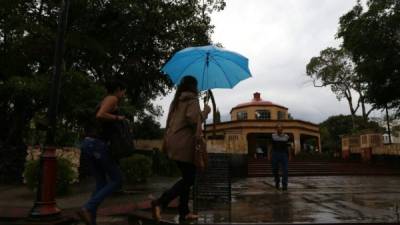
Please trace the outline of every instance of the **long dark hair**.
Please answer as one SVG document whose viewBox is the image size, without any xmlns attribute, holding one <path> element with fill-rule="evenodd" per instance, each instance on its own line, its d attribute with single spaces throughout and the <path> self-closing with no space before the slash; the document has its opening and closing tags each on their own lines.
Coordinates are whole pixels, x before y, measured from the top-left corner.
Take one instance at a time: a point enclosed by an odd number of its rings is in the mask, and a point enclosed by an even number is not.
<svg viewBox="0 0 400 225">
<path fill-rule="evenodd" d="M 174 98 L 172 102 L 170 112 L 174 112 L 177 107 L 179 102 L 179 98 L 183 92 L 191 92 L 197 94 L 198 92 L 197 85 L 197 81 L 195 77 L 188 75 L 186 76 L 184 76 L 181 81 L 177 88 Z"/>
</svg>

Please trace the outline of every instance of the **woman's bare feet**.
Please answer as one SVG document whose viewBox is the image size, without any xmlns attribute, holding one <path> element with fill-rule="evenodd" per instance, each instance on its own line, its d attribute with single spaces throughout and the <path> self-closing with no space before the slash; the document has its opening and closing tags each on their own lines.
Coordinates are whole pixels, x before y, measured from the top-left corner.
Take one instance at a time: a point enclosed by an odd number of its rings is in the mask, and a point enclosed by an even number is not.
<svg viewBox="0 0 400 225">
<path fill-rule="evenodd" d="M 186 220 L 190 220 L 188 221 L 192 220 L 196 220 L 200 217 L 198 216 L 200 215 L 192 213 L 188 213 L 184 218 Z"/>
<path fill-rule="evenodd" d="M 152 211 L 152 213 L 153 219 L 157 221 L 158 222 L 160 222 L 161 218 L 161 208 L 157 203 L 157 202 L 153 200 L 151 203 Z"/>
</svg>

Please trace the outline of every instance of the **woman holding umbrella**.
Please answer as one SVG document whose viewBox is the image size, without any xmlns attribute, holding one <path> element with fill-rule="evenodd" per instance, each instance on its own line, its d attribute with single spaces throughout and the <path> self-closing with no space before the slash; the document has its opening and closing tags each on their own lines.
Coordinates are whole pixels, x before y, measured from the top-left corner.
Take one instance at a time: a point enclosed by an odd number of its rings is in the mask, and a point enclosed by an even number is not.
<svg viewBox="0 0 400 225">
<path fill-rule="evenodd" d="M 160 198 L 152 201 L 153 218 L 159 222 L 161 218 L 161 209 L 167 207 L 172 200 L 179 196 L 179 220 L 190 220 L 197 219 L 198 216 L 190 212 L 188 203 L 190 190 L 194 183 L 196 172 L 196 167 L 194 164 L 194 158 L 196 139 L 202 137 L 196 137 L 198 125 L 198 121 L 204 121 L 211 109 L 207 104 L 201 112 L 198 96 L 197 81 L 193 76 L 186 76 L 182 78 L 170 107 L 167 120 L 166 133 L 164 139 L 163 149 L 170 159 L 175 161 L 182 174 L 182 178 L 177 182 L 168 190 L 163 193 Z"/>
<path fill-rule="evenodd" d="M 166 207 L 170 201 L 179 196 L 180 197 L 179 208 L 180 219 L 185 220 L 198 219 L 197 215 L 190 213 L 188 205 L 190 187 L 193 186 L 196 172 L 196 168 L 194 164 L 195 146 L 198 141 L 199 129 L 202 126 L 197 126 L 199 122 L 204 120 L 211 110 L 209 106 L 205 105 L 204 110 L 201 112 L 198 97 L 198 92 L 207 90 L 213 102 L 213 109 L 215 115 L 215 102 L 211 90 L 215 88 L 232 88 L 241 81 L 251 76 L 248 66 L 248 59 L 240 54 L 212 45 L 207 46 L 189 47 L 179 51 L 163 66 L 162 71 L 167 74 L 174 84 L 179 84 L 174 98 L 171 104 L 168 116 L 166 134 L 164 141 L 163 149 L 171 159 L 175 160 L 182 173 L 182 179 L 172 186 L 169 190 L 165 191 L 159 199 L 152 201 L 152 206 L 153 216 L 158 222 L 161 218 L 161 208 Z M 190 76 L 181 77 L 185 74 L 190 74 Z"/>
</svg>

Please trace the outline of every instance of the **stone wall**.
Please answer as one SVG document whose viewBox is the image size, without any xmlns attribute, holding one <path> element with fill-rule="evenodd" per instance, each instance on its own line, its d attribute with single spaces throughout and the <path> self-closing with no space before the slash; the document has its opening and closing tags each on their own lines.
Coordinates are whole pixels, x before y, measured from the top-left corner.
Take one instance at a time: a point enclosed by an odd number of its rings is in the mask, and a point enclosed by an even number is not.
<svg viewBox="0 0 400 225">
<path fill-rule="evenodd" d="M 392 144 L 390 145 L 385 145 L 373 148 L 372 149 L 372 154 L 375 155 L 395 155 L 400 156 L 400 144 Z"/>
<path fill-rule="evenodd" d="M 161 149 L 163 140 L 161 139 L 157 139 L 159 140 L 135 140 L 135 145 L 136 149 L 145 150 L 155 150 L 155 149 L 159 150 Z M 224 140 L 207 140 L 207 148 L 208 152 L 213 153 L 226 153 L 225 149 L 226 149 Z"/>
<path fill-rule="evenodd" d="M 396 144 L 386 145 L 383 144 L 383 138 L 382 134 L 376 133 L 369 133 L 367 134 L 344 136 L 342 138 L 342 158 L 347 159 L 349 158 L 350 154 L 360 154 L 363 160 L 367 160 L 371 159 L 372 155 L 391 155 L 400 156 L 400 144 Z"/>
<path fill-rule="evenodd" d="M 247 154 L 245 146 L 242 145 L 243 141 L 232 138 L 228 143 L 227 147 L 224 140 L 207 140 L 207 149 L 209 153 L 230 153 L 236 155 Z M 73 169 L 79 177 L 80 157 L 80 149 L 72 147 L 63 147 L 56 150 L 56 154 L 57 158 L 63 158 L 68 160 L 72 163 Z M 135 145 L 136 149 L 140 150 L 151 151 L 155 149 L 160 150 L 162 145 L 162 140 L 161 139 L 157 140 L 135 140 Z M 29 146 L 27 152 L 26 161 L 39 159 L 41 154 L 40 148 L 37 146 Z M 73 181 L 78 183 L 78 178 Z"/>
<path fill-rule="evenodd" d="M 56 157 L 59 158 L 63 158 L 68 160 L 71 162 L 73 171 L 75 171 L 76 175 L 77 175 L 75 180 L 73 180 L 73 183 L 78 182 L 79 173 L 80 159 L 80 150 L 79 148 L 69 147 L 61 147 L 63 148 L 56 149 Z M 41 151 L 39 147 L 34 147 L 30 146 L 29 148 L 28 146 L 26 160 L 27 161 L 40 159 Z"/>
<path fill-rule="evenodd" d="M 210 153 L 226 153 L 225 142 L 224 140 L 207 140 L 207 151 Z"/>
<path fill-rule="evenodd" d="M 152 140 L 143 140 L 139 139 L 141 140 L 136 140 L 134 141 L 136 150 L 137 149 L 144 150 L 152 150 L 156 149 L 160 150 L 162 147 L 163 140 L 162 139 Z"/>
</svg>

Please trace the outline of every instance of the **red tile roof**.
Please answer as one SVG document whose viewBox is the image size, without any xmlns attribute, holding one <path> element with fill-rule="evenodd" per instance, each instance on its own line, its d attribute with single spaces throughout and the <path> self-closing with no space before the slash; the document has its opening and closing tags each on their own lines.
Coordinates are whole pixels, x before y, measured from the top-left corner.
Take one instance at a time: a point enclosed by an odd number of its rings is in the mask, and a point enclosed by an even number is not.
<svg viewBox="0 0 400 225">
<path fill-rule="evenodd" d="M 252 101 L 244 103 L 239 104 L 234 107 L 233 107 L 231 111 L 238 108 L 242 108 L 252 106 L 273 106 L 285 109 L 287 110 L 288 108 L 274 103 L 270 101 L 266 101 L 262 100 L 259 92 L 255 92 L 253 95 L 254 97 L 252 100 Z"/>
</svg>

